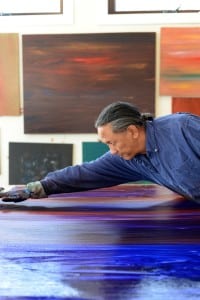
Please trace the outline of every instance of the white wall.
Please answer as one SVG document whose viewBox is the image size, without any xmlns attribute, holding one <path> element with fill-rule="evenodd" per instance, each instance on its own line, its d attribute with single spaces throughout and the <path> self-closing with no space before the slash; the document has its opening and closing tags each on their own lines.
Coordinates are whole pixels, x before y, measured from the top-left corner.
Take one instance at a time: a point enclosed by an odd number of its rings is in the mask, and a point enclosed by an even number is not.
<svg viewBox="0 0 200 300">
<path fill-rule="evenodd" d="M 175 24 L 174 20 L 169 18 L 163 24 L 163 15 L 157 16 L 153 24 L 145 17 L 135 24 L 135 17 L 130 15 L 122 16 L 118 15 L 110 16 L 106 15 L 105 9 L 104 9 L 107 0 L 64 0 L 64 5 L 69 1 L 69 4 L 63 17 L 48 16 L 48 18 L 43 16 L 25 17 L 0 17 L 0 33 L 8 33 L 6 32 L 18 33 L 21 40 L 22 34 L 26 34 L 78 33 L 113 32 L 157 32 L 156 75 L 156 115 L 158 116 L 171 113 L 171 97 L 159 97 L 159 59 L 160 27 L 165 26 L 198 26 L 193 24 L 194 18 L 188 21 L 188 24 L 184 24 L 182 19 L 181 24 Z M 0 155 L 1 159 L 0 172 L 0 186 L 8 186 L 8 169 L 9 163 L 8 142 L 27 142 L 74 143 L 74 164 L 81 163 L 82 159 L 81 150 L 81 141 L 97 141 L 97 134 L 39 134 L 23 134 L 23 115 L 15 117 L 0 117 L 0 138 L 1 144 Z M 20 70 L 21 92 L 21 107 L 23 112 L 22 59 L 22 50 L 20 45 Z"/>
</svg>

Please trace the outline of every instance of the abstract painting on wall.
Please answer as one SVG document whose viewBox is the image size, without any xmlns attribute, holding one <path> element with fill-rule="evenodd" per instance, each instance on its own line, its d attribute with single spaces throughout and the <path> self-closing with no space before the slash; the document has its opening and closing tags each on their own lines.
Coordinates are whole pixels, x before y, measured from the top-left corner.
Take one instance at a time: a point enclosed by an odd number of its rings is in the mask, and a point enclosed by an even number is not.
<svg viewBox="0 0 200 300">
<path fill-rule="evenodd" d="M 200 98 L 181 98 L 173 97 L 172 100 L 172 111 L 173 113 L 180 112 L 188 112 L 193 114 L 200 115 Z"/>
<path fill-rule="evenodd" d="M 200 93 L 200 27 L 194 27 L 188 28 L 179 27 L 175 28 L 161 28 L 160 71 L 160 95 L 170 95 L 176 97 L 199 97 Z"/>
<path fill-rule="evenodd" d="M 141 111 L 154 113 L 155 107 L 155 33 L 108 33 L 86 34 L 67 34 L 23 35 L 23 67 L 24 89 L 24 129 L 25 133 L 90 133 L 95 132 L 94 123 L 97 116 L 104 106 L 118 100 L 128 101 L 133 103 L 138 106 Z"/>
<path fill-rule="evenodd" d="M 0 51 L 0 116 L 14 116 L 20 114 L 20 89 L 19 66 L 19 39 L 18 34 L 10 33 L 4 33 L 0 35 L 0 46 L 1 44 Z"/>
<path fill-rule="evenodd" d="M 82 145 L 82 158 L 83 162 L 88 162 L 94 160 L 102 155 L 108 151 L 109 151 L 109 149 L 107 145 L 100 142 L 83 142 Z"/>
<path fill-rule="evenodd" d="M 39 180 L 43 178 L 50 172 L 63 168 L 67 166 L 72 165 L 72 144 L 62 144 L 26 143 L 10 142 L 9 145 L 9 184 L 26 184 L 26 183 Z"/>
</svg>

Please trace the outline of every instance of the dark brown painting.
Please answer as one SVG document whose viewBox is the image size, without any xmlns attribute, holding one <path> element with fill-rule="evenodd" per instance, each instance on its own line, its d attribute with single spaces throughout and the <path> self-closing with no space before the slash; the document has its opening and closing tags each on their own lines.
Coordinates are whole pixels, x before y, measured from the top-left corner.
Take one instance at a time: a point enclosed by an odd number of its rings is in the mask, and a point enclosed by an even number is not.
<svg viewBox="0 0 200 300">
<path fill-rule="evenodd" d="M 112 102 L 120 100 L 131 102 L 138 106 L 141 111 L 154 113 L 155 107 L 155 33 L 99 33 L 95 34 L 59 34 L 37 35 L 23 35 L 23 67 L 24 89 L 24 127 L 25 133 L 91 133 L 95 132 L 94 123 L 97 116 L 103 107 Z"/>
<path fill-rule="evenodd" d="M 30 143 L 10 142 L 9 145 L 9 184 L 26 184 L 29 182 L 41 180 L 43 178 L 50 172 L 72 165 L 72 152 L 73 144 L 66 144 L 34 143 Z"/>
</svg>

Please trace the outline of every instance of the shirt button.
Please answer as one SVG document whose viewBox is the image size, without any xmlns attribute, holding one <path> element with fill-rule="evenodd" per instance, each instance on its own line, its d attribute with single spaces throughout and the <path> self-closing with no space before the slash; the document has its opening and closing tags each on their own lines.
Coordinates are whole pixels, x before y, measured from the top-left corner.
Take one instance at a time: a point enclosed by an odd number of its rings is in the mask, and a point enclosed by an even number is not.
<svg viewBox="0 0 200 300">
<path fill-rule="evenodd" d="M 158 149 L 156 148 L 155 147 L 154 152 L 158 152 Z"/>
</svg>

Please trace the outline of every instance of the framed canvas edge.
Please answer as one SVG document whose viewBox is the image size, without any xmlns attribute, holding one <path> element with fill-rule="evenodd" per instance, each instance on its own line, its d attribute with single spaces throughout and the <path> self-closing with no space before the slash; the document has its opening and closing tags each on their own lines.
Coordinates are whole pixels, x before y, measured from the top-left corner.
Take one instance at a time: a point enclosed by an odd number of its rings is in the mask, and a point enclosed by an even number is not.
<svg viewBox="0 0 200 300">
<path fill-rule="evenodd" d="M 163 24 L 183 24 L 187 23 L 190 24 L 195 24 L 195 23 L 199 24 L 200 20 L 200 14 L 198 13 L 180 13 L 166 14 L 162 13 L 142 14 L 134 14 L 130 13 L 118 14 L 109 14 L 109 8 L 108 10 L 109 5 L 108 0 L 95 0 L 96 2 L 96 19 L 98 24 L 105 25 L 147 25 L 152 24 L 150 25 Z"/>
<path fill-rule="evenodd" d="M 0 16 L 0 26 L 4 26 L 12 24 L 16 24 L 19 26 L 25 26 L 52 25 L 54 25 L 73 24 L 74 20 L 74 1 L 76 0 L 63 0 L 63 2 L 62 13 L 58 14 L 38 14 L 24 15 Z"/>
</svg>

